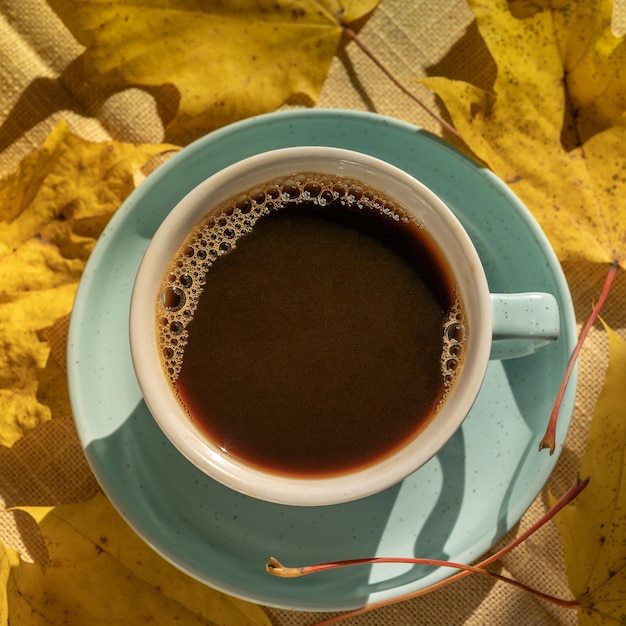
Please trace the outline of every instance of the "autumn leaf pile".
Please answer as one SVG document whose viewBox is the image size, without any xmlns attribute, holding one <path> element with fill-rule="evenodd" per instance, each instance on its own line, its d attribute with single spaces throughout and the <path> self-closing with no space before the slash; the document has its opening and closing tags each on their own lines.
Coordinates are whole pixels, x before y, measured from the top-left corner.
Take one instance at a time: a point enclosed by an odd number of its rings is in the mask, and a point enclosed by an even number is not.
<svg viewBox="0 0 626 626">
<path fill-rule="evenodd" d="M 470 0 L 480 32 L 499 69 L 493 87 L 487 91 L 462 81 L 437 76 L 422 81 L 438 94 L 469 150 L 506 181 L 537 217 L 561 260 L 578 259 L 626 268 L 626 43 L 611 33 L 611 2 L 600 0 L 541 1 Z M 182 2 L 163 0 L 158 8 L 147 8 L 139 1 L 47 0 L 79 42 L 84 45 L 85 75 L 96 84 L 158 88 L 172 84 L 178 95 L 178 107 L 168 121 L 167 137 L 196 136 L 235 120 L 274 109 L 298 93 L 314 103 L 342 34 L 342 26 L 366 15 L 378 4 L 375 0 L 347 1 L 339 13 L 335 3 L 320 1 L 215 3 L 216 10 L 184 9 Z M 168 144 L 135 146 L 112 141 L 98 144 L 83 141 L 61 123 L 36 153 L 23 160 L 17 171 L 0 182 L 0 444 L 10 446 L 41 423 L 67 411 L 65 372 L 51 366 L 46 330 L 69 315 L 80 275 L 102 229 L 133 188 L 133 175 L 154 156 L 176 149 Z M 0 624 L 55 624 L 61 612 L 76 611 L 74 623 L 134 623 L 158 613 L 170 623 L 270 624 L 262 610 L 196 584 L 155 555 L 128 529 L 102 495 L 86 503 L 58 508 L 24 508 L 39 524 L 51 555 L 47 570 L 21 561 L 14 551 L 0 548 L 0 552 Z M 621 395 L 626 372 L 626 343 L 610 330 L 610 364 L 603 392 L 597 406 L 582 474 L 592 477 L 589 488 L 556 519 L 564 544 L 569 584 L 579 603 L 579 624 L 623 623 L 626 612 L 626 423 Z M 128 593 L 142 599 L 122 615 L 111 615 L 104 581 L 123 580 Z M 87 557 L 96 553 L 107 557 L 96 562 Z M 101 532 L 91 535 L 96 519 Z M 104 594 L 92 594 L 101 585 Z"/>
<path fill-rule="evenodd" d="M 137 146 L 115 142 L 93 144 L 76 138 L 62 122 L 38 151 L 25 159 L 15 173 L 0 181 L 0 340 L 2 347 L 0 354 L 0 401 L 3 410 L 0 415 L 0 444 L 10 446 L 27 431 L 53 416 L 53 399 L 42 401 L 39 381 L 48 361 L 49 347 L 43 332 L 57 320 L 70 313 L 75 292 L 87 259 L 101 231 L 121 203 L 134 187 L 133 173 L 153 156 L 174 148 L 166 145 Z M 51 386 L 61 394 L 66 384 L 63 379 Z"/>
</svg>

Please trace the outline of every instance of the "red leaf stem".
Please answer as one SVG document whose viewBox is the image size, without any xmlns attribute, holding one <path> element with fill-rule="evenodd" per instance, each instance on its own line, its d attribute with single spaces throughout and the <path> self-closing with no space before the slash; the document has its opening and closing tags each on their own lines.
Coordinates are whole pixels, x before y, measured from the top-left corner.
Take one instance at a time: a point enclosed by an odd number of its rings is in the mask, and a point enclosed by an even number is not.
<svg viewBox="0 0 626 626">
<path fill-rule="evenodd" d="M 585 340 L 591 328 L 598 317 L 607 298 L 612 284 L 617 272 L 619 266 L 618 261 L 614 261 L 611 265 L 598 301 L 585 325 L 582 330 L 577 343 L 570 358 L 565 374 L 562 381 L 553 407 L 545 434 L 539 445 L 539 450 L 549 448 L 550 454 L 554 454 L 556 442 L 556 429 L 558 417 L 565 392 L 575 365 Z"/>
<path fill-rule="evenodd" d="M 512 584 L 536 596 L 565 607 L 574 608 L 578 605 L 575 601 L 565 600 L 548 595 L 530 588 L 521 583 L 494 573 L 487 572 L 484 568 L 498 560 L 519 545 L 555 516 L 559 511 L 574 500 L 583 490 L 589 482 L 588 478 L 583 480 L 577 479 L 569 489 L 545 515 L 522 534 L 500 550 L 473 566 L 468 566 L 441 561 L 396 558 L 390 559 L 386 562 L 427 562 L 434 565 L 440 563 L 446 566 L 455 567 L 463 570 L 448 578 L 433 584 L 427 587 L 393 599 L 370 604 L 366 606 L 317 623 L 315 626 L 328 626 L 379 608 L 418 597 L 440 588 L 444 587 L 473 573 L 486 574 Z M 306 570 L 312 568 L 315 572 L 342 566 L 372 563 L 381 559 L 373 559 L 358 559 L 354 561 L 341 561 L 300 568 L 284 568 L 290 571 L 285 576 L 298 576 L 313 572 Z M 271 558 L 266 567 L 270 572 L 276 563 L 281 564 Z"/>
<path fill-rule="evenodd" d="M 487 570 L 483 567 L 436 559 L 406 557 L 376 557 L 329 562 L 320 564 L 300 567 L 285 567 L 272 556 L 266 566 L 266 570 L 274 576 L 289 578 L 305 576 L 327 570 L 361 565 L 374 564 L 397 563 L 425 565 L 437 567 L 447 567 L 460 570 L 469 573 L 474 573 L 491 577 L 516 587 L 534 596 L 551 602 L 567 608 L 579 606 L 577 601 L 560 599 L 540 591 L 509 577 Z"/>
<path fill-rule="evenodd" d="M 345 26 L 343 28 L 346 37 L 354 42 L 362 51 L 385 75 L 398 89 L 412 100 L 439 124 L 458 139 L 466 143 L 457 130 L 432 110 L 416 96 L 410 91 L 384 66 L 376 56 L 364 43 L 352 29 Z"/>
</svg>

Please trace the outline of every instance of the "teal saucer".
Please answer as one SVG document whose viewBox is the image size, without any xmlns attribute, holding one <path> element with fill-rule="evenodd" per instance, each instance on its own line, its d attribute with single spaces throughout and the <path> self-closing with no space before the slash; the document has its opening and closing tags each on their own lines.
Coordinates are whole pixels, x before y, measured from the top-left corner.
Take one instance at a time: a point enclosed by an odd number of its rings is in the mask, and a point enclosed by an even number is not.
<svg viewBox="0 0 626 626">
<path fill-rule="evenodd" d="M 564 398 L 558 431 L 557 453 L 552 456 L 537 450 L 576 338 L 576 325 L 567 284 L 551 247 L 531 215 L 501 181 L 445 143 L 412 125 L 374 114 L 316 109 L 265 115 L 231 125 L 194 142 L 159 168 L 130 196 L 108 225 L 89 261 L 78 292 L 71 321 L 68 352 L 69 382 L 75 422 L 86 456 L 102 488 L 133 529 L 161 555 L 192 576 L 222 591 L 262 604 L 293 609 L 319 611 L 347 610 L 410 593 L 451 575 L 452 569 L 397 564 L 356 567 L 294 579 L 276 579 L 265 572 L 264 565 L 271 555 L 287 565 L 302 565 L 334 560 L 378 556 L 428 557 L 469 563 L 475 561 L 517 522 L 543 487 L 558 458 L 573 412 L 575 384 L 571 384 Z M 183 195 L 215 171 L 246 156 L 275 148 L 310 144 L 337 146 L 365 152 L 389 161 L 417 177 L 443 198 L 469 231 L 482 260 L 493 292 L 545 291 L 553 293 L 561 304 L 561 339 L 529 357 L 490 363 L 485 383 L 473 409 L 460 430 L 434 459 L 395 487 L 361 500 L 333 507 L 288 507 L 261 502 L 234 492 L 214 482 L 188 463 L 163 436 L 144 404 L 132 368 L 128 337 L 128 319 L 131 287 L 143 253 L 160 222 Z"/>
</svg>

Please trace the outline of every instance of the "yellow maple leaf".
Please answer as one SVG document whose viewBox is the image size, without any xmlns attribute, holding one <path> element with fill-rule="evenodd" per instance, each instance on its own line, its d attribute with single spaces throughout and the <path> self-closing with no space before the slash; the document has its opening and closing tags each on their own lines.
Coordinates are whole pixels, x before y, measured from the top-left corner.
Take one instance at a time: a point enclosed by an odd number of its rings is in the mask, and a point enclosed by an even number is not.
<svg viewBox="0 0 626 626">
<path fill-rule="evenodd" d="M 0 542 L 0 626 L 8 626 L 9 624 L 7 585 L 8 580 L 10 576 L 11 568 L 17 565 L 19 561 L 19 557 L 17 553 Z"/>
<path fill-rule="evenodd" d="M 228 2 L 189 2 L 181 0 L 162 0 L 158 2 L 131 0 L 103 2 L 95 0 L 47 0 L 78 41 L 85 46 L 85 77 L 98 84 L 157 86 L 169 84 L 176 86 L 180 96 L 178 113 L 168 130 L 168 137 L 179 137 L 182 131 L 197 135 L 241 118 L 273 110 L 296 94 L 303 94 L 313 101 L 317 98 L 342 34 L 342 26 L 368 15 L 380 0 L 232 0 Z"/>
<path fill-rule="evenodd" d="M 610 344 L 610 359 L 605 384 L 595 409 L 584 459 L 580 472 L 583 477 L 590 477 L 589 485 L 573 504 L 562 510 L 555 520 L 562 538 L 567 574 L 570 587 L 579 603 L 579 625 L 623 623 L 626 618 L 626 424 L 623 407 L 623 386 L 626 379 L 626 342 L 607 327 Z"/>
<path fill-rule="evenodd" d="M 124 626 L 142 623 L 217 626 L 272 626 L 262 608 L 248 602 L 231 597 L 208 587 L 184 574 L 159 556 L 135 534 L 102 494 L 98 495 L 85 503 L 55 507 L 24 507 L 38 522 L 49 551 L 48 563 L 45 570 L 38 564 L 21 562 L 11 569 L 7 587 L 7 604 L 11 622 L 23 626 L 50 624 L 68 624 L 98 626 Z"/>
<path fill-rule="evenodd" d="M 61 121 L 39 150 L 23 159 L 15 173 L 0 180 L 0 408 L 0 445 L 11 445 L 26 431 L 52 416 L 50 403 L 41 398 L 39 382 L 49 357 L 49 347 L 45 337 L 45 329 L 70 312 L 81 272 L 98 236 L 119 205 L 134 188 L 133 174 L 153 156 L 175 148 L 166 144 L 137 146 L 116 142 L 90 143 L 71 133 L 67 125 Z M 53 386 L 48 386 L 47 395 L 54 394 Z"/>
<path fill-rule="evenodd" d="M 613 36 L 610 30 L 611 0 L 573 0 L 557 3 L 559 7 L 542 7 L 540 3 L 470 0 L 480 32 L 496 62 L 498 70 L 493 90 L 487 91 L 466 82 L 434 77 L 422 81 L 441 97 L 457 129 L 472 151 L 503 179 L 531 210 L 542 226 L 561 260 L 578 258 L 594 262 L 626 264 L 626 74 L 623 70 L 626 44 Z"/>
</svg>

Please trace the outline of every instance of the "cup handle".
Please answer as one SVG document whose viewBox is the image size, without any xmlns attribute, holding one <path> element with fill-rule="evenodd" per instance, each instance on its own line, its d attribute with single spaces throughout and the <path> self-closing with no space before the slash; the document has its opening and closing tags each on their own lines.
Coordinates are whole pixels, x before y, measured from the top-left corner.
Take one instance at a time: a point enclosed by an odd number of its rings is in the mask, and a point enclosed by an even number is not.
<svg viewBox="0 0 626 626">
<path fill-rule="evenodd" d="M 490 294 L 491 302 L 493 325 L 492 345 L 490 359 L 499 360 L 514 358 L 530 355 L 540 348 L 558 339 L 560 328 L 559 306 L 555 297 L 547 293 L 529 292 L 531 293 L 500 294 Z"/>
</svg>

